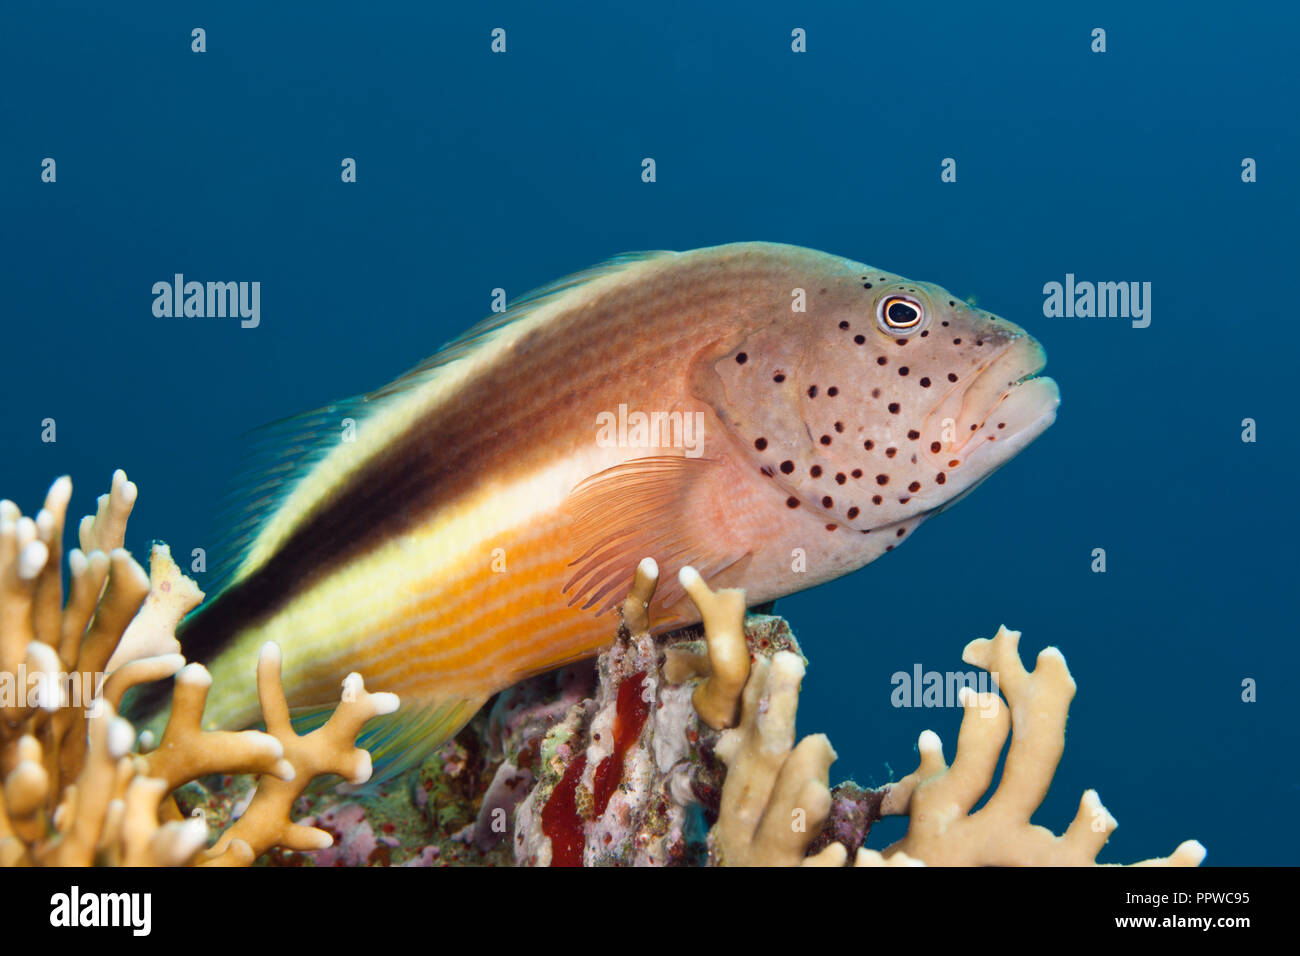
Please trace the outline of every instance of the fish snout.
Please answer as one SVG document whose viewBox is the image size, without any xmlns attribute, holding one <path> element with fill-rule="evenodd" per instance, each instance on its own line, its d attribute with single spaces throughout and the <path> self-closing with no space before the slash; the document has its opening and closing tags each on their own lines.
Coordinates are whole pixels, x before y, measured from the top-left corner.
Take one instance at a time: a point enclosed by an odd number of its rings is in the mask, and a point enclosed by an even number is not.
<svg viewBox="0 0 1300 956">
<path fill-rule="evenodd" d="M 1054 421 L 1060 392 L 1052 378 L 1037 376 L 1046 364 L 1045 350 L 1034 338 L 1012 323 L 997 319 L 999 331 L 1006 336 L 1006 344 L 961 387 L 952 389 L 931 413 L 926 423 L 926 434 L 938 434 L 938 449 L 932 444 L 926 449 L 936 467 L 956 469 L 969 464 L 974 456 L 987 463 L 988 467 L 980 467 L 981 476 L 1007 460 L 1041 433 Z"/>
</svg>

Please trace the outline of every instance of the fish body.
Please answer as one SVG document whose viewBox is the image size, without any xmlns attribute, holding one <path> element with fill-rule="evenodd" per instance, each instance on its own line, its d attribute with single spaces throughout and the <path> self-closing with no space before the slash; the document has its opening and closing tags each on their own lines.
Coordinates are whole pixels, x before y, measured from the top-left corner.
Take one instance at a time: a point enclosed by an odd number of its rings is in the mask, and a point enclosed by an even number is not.
<svg viewBox="0 0 1300 956">
<path fill-rule="evenodd" d="M 767 243 L 741 243 L 691 251 L 627 256 L 538 293 L 394 383 L 353 402 L 316 413 L 305 435 L 286 439 L 286 460 L 301 465 L 262 488 L 266 508 L 223 590 L 186 623 L 180 638 L 188 657 L 206 661 L 215 679 L 205 720 L 221 726 L 248 725 L 259 715 L 248 681 L 260 645 L 272 639 L 284 649 L 284 683 L 291 705 L 319 705 L 336 699 L 341 677 L 356 669 L 370 686 L 399 694 L 426 749 L 455 732 L 490 695 L 526 677 L 599 652 L 616 630 L 616 611 L 641 557 L 655 557 L 665 573 L 649 615 L 659 631 L 699 620 L 675 575 L 691 564 L 714 586 L 743 586 L 754 605 L 848 574 L 901 543 L 926 518 L 971 489 L 1051 424 L 1059 398 L 1053 381 L 1037 377 L 1044 351 L 1024 331 L 932 286 L 814 250 Z M 338 440 L 343 415 L 356 421 L 351 440 Z"/>
</svg>

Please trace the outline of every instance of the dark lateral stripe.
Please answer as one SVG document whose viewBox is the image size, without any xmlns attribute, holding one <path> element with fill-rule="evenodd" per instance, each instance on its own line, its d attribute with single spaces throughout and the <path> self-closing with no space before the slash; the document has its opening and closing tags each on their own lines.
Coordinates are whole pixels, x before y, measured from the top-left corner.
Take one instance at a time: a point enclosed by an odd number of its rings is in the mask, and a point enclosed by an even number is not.
<svg viewBox="0 0 1300 956">
<path fill-rule="evenodd" d="M 571 311 L 527 334 L 465 385 L 452 401 L 441 403 L 375 454 L 302 518 L 272 555 L 246 577 L 229 586 L 177 631 L 186 660 L 208 663 L 247 628 L 268 619 L 332 571 L 429 520 L 430 516 L 473 488 L 481 476 L 501 467 L 502 460 L 527 468 L 550 457 L 550 440 L 561 425 L 555 409 L 586 408 L 589 396 L 620 380 L 620 365 L 638 362 L 637 352 L 662 352 L 663 343 L 687 334 L 714 297 L 724 298 L 737 276 L 716 271 L 693 277 L 687 268 L 659 283 L 637 283 L 613 288 L 577 313 Z M 133 713 L 149 714 L 167 702 L 170 686 L 154 683 L 132 707 Z M 602 355 L 592 355 L 593 342 L 603 342 Z M 627 343 L 628 351 L 619 356 L 615 342 Z"/>
</svg>

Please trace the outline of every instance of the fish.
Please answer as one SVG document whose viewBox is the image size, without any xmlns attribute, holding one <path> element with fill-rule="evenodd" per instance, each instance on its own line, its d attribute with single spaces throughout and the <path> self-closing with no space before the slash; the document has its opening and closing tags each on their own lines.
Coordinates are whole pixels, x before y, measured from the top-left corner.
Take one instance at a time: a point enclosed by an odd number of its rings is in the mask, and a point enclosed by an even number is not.
<svg viewBox="0 0 1300 956">
<path fill-rule="evenodd" d="M 652 556 L 666 572 L 648 612 L 657 634 L 700 620 L 676 573 L 690 565 L 713 587 L 739 587 L 754 607 L 856 571 L 908 539 L 923 522 L 968 493 L 1053 424 L 1060 397 L 1040 344 L 1023 329 L 933 285 L 816 250 L 768 242 L 742 242 L 687 251 L 626 254 L 529 294 L 381 389 L 285 421 L 267 432 L 277 460 L 254 486 L 225 582 L 178 633 L 187 658 L 205 662 L 214 677 L 204 723 L 229 728 L 256 722 L 259 704 L 247 678 L 265 641 L 282 646 L 286 698 L 304 714 L 328 705 L 351 670 L 404 701 L 381 743 L 387 755 L 412 761 L 447 740 L 494 694 L 528 677 L 598 654 L 617 634 L 617 609 L 641 560 Z"/>
</svg>

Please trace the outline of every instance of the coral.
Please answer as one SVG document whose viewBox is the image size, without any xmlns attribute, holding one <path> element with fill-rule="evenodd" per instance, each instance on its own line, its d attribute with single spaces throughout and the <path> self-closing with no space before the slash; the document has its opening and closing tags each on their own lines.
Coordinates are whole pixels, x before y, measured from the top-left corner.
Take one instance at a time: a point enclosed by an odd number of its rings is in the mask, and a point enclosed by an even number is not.
<svg viewBox="0 0 1300 956">
<path fill-rule="evenodd" d="M 1012 630 L 967 645 L 962 659 L 992 673 L 1004 696 L 961 691 L 964 712 L 953 764 L 946 766 L 938 736 L 928 731 L 919 738 L 920 766 L 904 779 L 877 789 L 828 782 L 834 750 L 820 733 L 796 742 L 795 720 L 805 661 L 784 620 L 746 612 L 743 591 L 711 589 L 693 569 L 683 568 L 677 581 L 701 613 L 702 625 L 654 637 L 647 612 L 659 582 L 655 561 L 641 561 L 625 601 L 617 640 L 597 658 L 511 687 L 415 771 L 381 785 L 344 792 L 308 786 L 314 779 L 336 776 L 357 785 L 370 778 L 370 756 L 354 742 L 367 720 L 397 708 L 394 695 L 367 693 L 359 674 L 345 679 L 341 703 L 327 722 L 304 736 L 293 731 L 281 682 L 279 647 L 265 645 L 255 675 L 267 731 L 204 730 L 201 720 L 212 677 L 203 666 L 184 662 L 174 628 L 204 595 L 176 566 L 164 544 L 153 547 L 148 576 L 122 547 L 137 489 L 117 471 L 110 492 L 78 527 L 80 546 L 66 555 L 71 584 L 65 601 L 59 564 L 71 482 L 56 480 L 35 519 L 0 501 L 0 864 L 246 865 L 260 859 L 279 865 L 846 865 L 1091 865 L 1117 824 L 1091 789 L 1062 836 L 1029 822 L 1047 793 L 1064 748 L 1065 723 L 1075 686 L 1059 650 L 1046 648 L 1031 673 L 1024 668 Z M 127 692 L 141 683 L 175 677 L 170 715 L 156 741 L 116 715 Z M 909 816 L 908 833 L 882 853 L 863 846 L 872 825 L 889 813 Z M 1168 856 L 1138 865 L 1196 865 L 1205 855 L 1201 844 L 1188 840 Z M 977 811 L 1009 738 L 1005 768 L 993 794 Z"/>
<path fill-rule="evenodd" d="M 749 649 L 744 635 L 745 595 L 740 589 L 710 590 L 694 567 L 682 568 L 679 576 L 680 582 L 700 612 L 707 641 L 707 661 L 698 661 L 689 669 L 706 676 L 693 693 L 692 701 L 702 720 L 716 731 L 735 726 L 740 702 L 750 671 Z M 682 674 L 680 669 L 688 666 L 686 655 L 678 653 L 669 657 L 674 667 L 669 669 L 669 679 Z"/>
<path fill-rule="evenodd" d="M 686 567 L 680 574 L 681 583 L 701 612 L 708 653 L 707 660 L 670 648 L 666 673 L 670 680 L 705 676 L 691 696 L 699 717 L 713 729 L 729 728 L 716 740 L 715 753 L 726 767 L 716 824 L 709 833 L 710 861 L 728 866 L 842 866 L 848 854 L 844 845 L 835 841 L 809 856 L 809 846 L 826 824 L 833 802 L 827 774 L 836 756 L 826 735 L 807 736 L 795 746 L 795 717 L 805 664 L 801 655 L 784 649 L 757 659 L 751 667 L 749 646 L 745 636 L 745 598 L 742 590 L 711 591 L 693 568 Z"/>
<path fill-rule="evenodd" d="M 654 562 L 642 562 L 633 589 L 633 606 L 617 642 L 597 660 L 598 683 L 594 697 L 577 702 L 541 742 L 535 773 L 537 782 L 515 811 L 514 848 L 516 862 L 527 865 L 654 865 L 692 861 L 690 806 L 694 805 L 692 756 L 687 727 L 698 725 L 688 688 L 668 687 L 660 671 L 661 650 L 643 614 L 658 578 Z"/>
<path fill-rule="evenodd" d="M 200 664 L 185 665 L 175 634 L 176 625 L 204 596 L 178 569 L 165 545 L 154 546 L 148 576 L 122 547 L 137 488 L 119 470 L 95 513 L 79 524 L 80 548 L 68 553 L 71 589 L 65 603 L 60 567 L 63 528 L 72 487 L 66 476 L 53 483 L 36 518 L 24 517 L 12 502 L 0 501 L 0 770 L 0 863 L 71 865 L 247 864 L 274 846 L 321 848 L 333 841 L 329 833 L 290 822 L 290 806 L 314 778 L 337 774 L 359 783 L 370 776 L 369 755 L 354 746 L 355 737 L 368 718 L 397 709 L 394 695 L 367 693 L 359 675 L 349 675 L 343 686 L 343 701 L 326 724 L 301 738 L 292 731 L 279 675 L 279 649 L 271 643 L 264 647 L 258 668 L 258 689 L 269 732 L 204 731 L 200 722 L 211 677 Z M 209 829 L 202 816 L 183 817 L 171 795 L 205 774 L 259 774 L 258 785 L 244 813 L 206 851 Z M 126 692 L 136 685 L 176 675 L 171 714 L 157 746 L 115 713 Z"/>
<path fill-rule="evenodd" d="M 526 794 L 529 784 L 511 776 L 508 767 L 515 766 L 522 777 L 540 752 L 540 742 L 551 723 L 563 717 L 568 705 L 558 709 L 558 701 L 571 701 L 577 687 L 593 687 L 591 667 L 575 667 L 534 677 L 504 693 L 495 706 L 480 713 L 454 738 L 410 772 L 361 787 L 311 787 L 293 802 L 299 824 L 316 827 L 334 836 L 334 845 L 323 850 L 275 848 L 264 857 L 267 865 L 295 867 L 336 866 L 490 866 L 513 864 L 510 836 L 515 805 Z M 188 813 L 199 809 L 215 827 L 243 811 L 254 795 L 246 777 L 209 778 L 210 786 L 191 785 L 177 792 L 177 800 Z"/>
<path fill-rule="evenodd" d="M 851 780 L 835 785 L 831 790 L 831 806 L 820 832 L 809 846 L 809 855 L 815 855 L 834 843 L 842 844 L 849 855 L 853 855 L 862 845 L 871 828 L 882 816 L 881 807 L 888 788 L 863 788 Z"/>
<path fill-rule="evenodd" d="M 1093 790 L 1085 791 L 1075 818 L 1062 836 L 1029 822 L 1032 815 L 1045 798 L 1063 751 L 1066 718 L 1076 687 L 1060 652 L 1051 646 L 1039 653 L 1034 672 L 1026 671 L 1018 651 L 1019 633 L 1001 627 L 993 639 L 973 640 L 963 651 L 963 661 L 993 673 L 1007 701 L 1003 707 L 996 693 L 979 694 L 963 687 L 960 698 L 964 711 L 953 765 L 946 766 L 939 737 L 928 730 L 919 738 L 920 765 L 916 771 L 889 787 L 880 809 L 887 814 L 909 814 L 908 834 L 880 855 L 860 850 L 859 864 L 876 864 L 897 857 L 910 857 L 932 865 L 1096 865 L 1095 858 L 1117 825 Z M 1198 841 L 1185 841 L 1169 856 L 1135 865 L 1199 865 L 1206 853 Z M 970 812 L 987 790 L 1009 731 L 1012 736 L 1004 770 L 996 790 L 980 810 Z"/>
<path fill-rule="evenodd" d="M 485 853 L 498 844 L 512 828 L 513 813 L 517 805 L 527 793 L 533 781 L 531 770 L 518 768 L 509 760 L 500 764 L 483 798 L 480 810 L 473 825 L 463 830 L 463 838 Z"/>
<path fill-rule="evenodd" d="M 721 737 L 711 724 L 735 724 L 752 657 L 758 657 L 761 671 L 770 656 L 783 654 L 802 667 L 802 655 L 783 620 L 763 615 L 746 615 L 743 592 L 710 590 L 691 568 L 679 573 L 679 581 L 701 612 L 703 625 L 655 638 L 645 611 L 658 585 L 658 566 L 649 558 L 640 563 L 626 602 L 618 640 L 597 659 L 598 682 L 593 697 L 575 703 L 542 739 L 535 771 L 537 782 L 515 812 L 514 859 L 524 865 L 675 865 L 709 863 L 708 823 L 718 814 L 725 768 L 714 752 Z"/>
<path fill-rule="evenodd" d="M 299 736 L 290 724 L 289 711 L 280 680 L 281 655 L 278 646 L 270 642 L 263 646 L 258 663 L 258 687 L 260 704 L 268 733 L 281 745 L 289 771 L 288 775 L 264 774 L 245 813 L 219 837 L 206 862 L 214 864 L 248 863 L 274 846 L 294 850 L 321 849 L 332 846 L 332 837 L 327 831 L 291 822 L 290 811 L 295 800 L 315 777 L 337 775 L 354 784 L 364 783 L 371 777 L 371 755 L 353 744 L 365 723 L 373 717 L 394 712 L 400 703 L 394 694 L 366 692 L 360 674 L 350 673 L 344 680 L 341 702 L 325 724 L 308 734 Z"/>
<path fill-rule="evenodd" d="M 1064 748 L 1065 722 L 1076 687 L 1059 650 L 1044 649 L 1032 674 L 1025 669 L 1018 653 L 1019 633 L 1001 628 L 993 639 L 972 641 L 962 659 L 993 674 L 1007 699 L 962 688 L 963 720 L 953 766 L 945 765 L 938 737 L 928 730 L 919 740 L 920 768 L 898 783 L 866 791 L 851 783 L 829 790 L 827 773 L 835 755 L 825 735 L 813 735 L 794 745 L 798 690 L 805 669 L 800 657 L 785 651 L 756 661 L 745 685 L 738 727 L 723 732 L 714 750 L 727 769 L 715 826 L 709 834 L 710 861 L 728 865 L 843 865 L 854 850 L 854 866 L 969 865 L 1091 865 L 1117 825 L 1094 791 L 1085 792 L 1076 818 L 1061 837 L 1029 821 L 1046 796 Z M 710 661 L 732 669 L 707 692 L 703 692 L 716 675 L 703 660 L 670 648 L 668 674 L 682 678 L 710 674 L 692 698 L 708 725 L 729 724 L 735 707 L 729 694 L 743 674 L 732 666 L 745 603 L 741 592 L 712 592 L 687 568 L 681 581 L 703 612 Z M 909 833 L 883 853 L 861 847 L 872 823 L 883 815 L 909 813 Z M 1136 865 L 1199 865 L 1206 852 L 1197 841 L 1185 841 L 1169 856 Z M 982 808 L 970 812 L 989 787 L 1009 732 L 1012 740 L 1000 785 Z M 739 595 L 725 606 L 717 598 Z"/>
<path fill-rule="evenodd" d="M 854 866 L 975 865 L 1091 865 L 1117 825 L 1093 790 L 1085 793 L 1075 820 L 1061 837 L 1029 821 L 1046 796 L 1063 751 L 1065 722 L 1076 687 L 1059 650 L 1044 649 L 1033 672 L 1026 671 L 1018 653 L 1019 633 L 1001 628 L 993 639 L 974 640 L 965 648 L 963 659 L 992 673 L 1006 697 L 1005 706 L 996 693 L 978 694 L 967 686 L 960 693 L 964 714 L 953 766 L 945 765 L 939 738 L 929 730 L 920 736 L 920 768 L 895 784 L 869 791 L 850 783 L 829 791 L 827 773 L 834 754 L 824 736 L 807 737 L 794 748 L 794 722 L 802 665 L 783 654 L 756 665 L 747 685 L 739 728 L 723 733 L 716 752 L 729 765 L 718 820 L 709 840 L 719 862 L 731 865 L 842 865 L 855 847 Z M 909 814 L 907 835 L 882 853 L 860 846 L 872 823 L 883 815 Z M 1197 841 L 1185 841 L 1169 856 L 1136 865 L 1199 865 L 1206 852 Z M 989 788 L 1008 733 L 1012 738 L 1003 774 L 995 792 L 979 811 L 971 811 Z"/>
<path fill-rule="evenodd" d="M 835 842 L 814 857 L 806 857 L 810 842 L 818 834 L 832 807 L 827 773 L 836 756 L 825 734 L 812 735 L 794 745 L 799 686 L 806 670 L 801 659 L 790 652 L 780 652 L 770 660 L 758 660 L 745 687 L 739 728 L 726 731 L 717 744 L 717 755 L 727 766 L 718 821 L 709 839 L 719 863 L 737 866 L 843 865 L 847 853 L 843 845 Z"/>
</svg>

